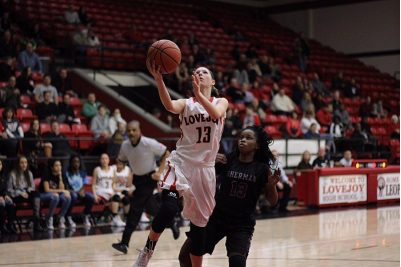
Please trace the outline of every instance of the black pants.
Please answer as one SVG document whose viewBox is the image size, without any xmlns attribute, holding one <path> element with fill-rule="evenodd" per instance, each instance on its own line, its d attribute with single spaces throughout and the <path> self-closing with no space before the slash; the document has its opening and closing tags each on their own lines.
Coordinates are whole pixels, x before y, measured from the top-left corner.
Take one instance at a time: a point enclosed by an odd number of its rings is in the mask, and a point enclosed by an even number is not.
<svg viewBox="0 0 401 267">
<path fill-rule="evenodd" d="M 290 198 L 291 188 L 288 183 L 283 183 L 284 188 L 282 189 L 278 189 L 277 187 L 277 191 L 283 192 L 283 196 L 282 197 L 279 201 L 279 210 L 285 210 L 287 208 L 289 199 Z"/>
<path fill-rule="evenodd" d="M 136 190 L 133 193 L 131 200 L 130 207 L 127 219 L 125 228 L 123 234 L 121 243 L 122 243 L 128 246 L 132 234 L 135 230 L 140 220 L 142 214 L 148 202 L 151 198 L 153 196 L 153 192 L 156 186 L 156 181 L 152 180 L 150 174 L 142 176 L 135 176 L 134 178 Z"/>
<path fill-rule="evenodd" d="M 30 204 L 32 208 L 34 213 L 34 216 L 37 220 L 40 216 L 40 196 L 39 192 L 35 191 L 31 191 L 33 192 L 28 192 L 29 197 L 26 199 L 21 196 L 19 196 L 12 198 L 14 203 L 28 203 Z"/>
<path fill-rule="evenodd" d="M 13 203 L 7 203 L 6 201 L 5 205 L 1 205 L 0 203 L 0 227 L 4 227 L 4 226 L 6 223 L 6 218 L 7 220 L 7 224 L 11 224 L 14 222 L 16 215 L 16 211 L 15 207 Z"/>
</svg>

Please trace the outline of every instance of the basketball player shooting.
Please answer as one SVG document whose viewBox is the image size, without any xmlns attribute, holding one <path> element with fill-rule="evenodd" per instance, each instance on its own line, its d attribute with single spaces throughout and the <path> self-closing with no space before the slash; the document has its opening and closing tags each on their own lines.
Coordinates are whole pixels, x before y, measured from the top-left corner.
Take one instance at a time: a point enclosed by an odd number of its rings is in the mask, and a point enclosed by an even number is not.
<svg viewBox="0 0 401 267">
<path fill-rule="evenodd" d="M 204 229 L 215 206 L 215 198 L 216 179 L 214 166 L 224 125 L 225 113 L 229 102 L 224 98 L 210 97 L 215 83 L 210 70 L 204 67 L 197 68 L 192 75 L 192 81 L 194 97 L 186 99 L 172 100 L 164 83 L 160 69 L 160 65 L 156 66 L 155 62 L 148 60 L 146 65 L 156 81 L 160 98 L 166 110 L 179 115 L 182 134 L 176 145 L 176 150 L 167 158 L 168 166 L 164 173 L 161 181 L 162 195 L 162 205 L 159 212 L 153 221 L 148 239 L 144 248 L 140 253 L 134 266 L 143 267 L 147 266 L 160 236 L 166 227 L 171 221 L 179 208 L 178 203 L 180 196 L 184 201 L 183 216 L 191 221 L 189 235 L 193 243 L 190 252 L 192 266 L 197 267 L 202 265 L 202 257 Z"/>
</svg>

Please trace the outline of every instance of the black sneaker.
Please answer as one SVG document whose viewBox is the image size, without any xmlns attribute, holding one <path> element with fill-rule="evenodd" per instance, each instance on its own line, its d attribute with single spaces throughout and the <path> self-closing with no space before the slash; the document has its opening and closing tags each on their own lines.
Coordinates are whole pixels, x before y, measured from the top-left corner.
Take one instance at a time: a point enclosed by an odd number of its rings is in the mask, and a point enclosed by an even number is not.
<svg viewBox="0 0 401 267">
<path fill-rule="evenodd" d="M 173 237 L 176 241 L 179 238 L 180 234 L 180 229 L 178 225 L 178 223 L 175 219 L 171 226 L 171 228 L 173 235 Z"/>
<path fill-rule="evenodd" d="M 125 254 L 127 254 L 128 250 L 128 246 L 120 242 L 121 243 L 114 243 L 113 242 L 112 247 L 115 249 Z"/>
</svg>

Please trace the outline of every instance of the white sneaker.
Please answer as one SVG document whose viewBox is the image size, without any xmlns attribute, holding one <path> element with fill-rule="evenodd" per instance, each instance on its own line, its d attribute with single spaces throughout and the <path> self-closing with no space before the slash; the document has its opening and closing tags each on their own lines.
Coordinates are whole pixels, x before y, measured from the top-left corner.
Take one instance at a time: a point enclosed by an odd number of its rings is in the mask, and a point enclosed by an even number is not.
<svg viewBox="0 0 401 267">
<path fill-rule="evenodd" d="M 71 216 L 69 216 L 67 217 L 68 223 L 70 228 L 76 228 L 76 225 Z"/>
<path fill-rule="evenodd" d="M 134 267 L 147 267 L 148 264 L 151 257 L 152 257 L 153 251 L 146 248 L 142 249 L 144 250 L 139 250 L 139 254 L 137 259 L 133 266 Z"/>
<path fill-rule="evenodd" d="M 53 221 L 53 217 L 49 217 L 47 220 L 46 225 L 48 230 L 54 230 Z"/>
<path fill-rule="evenodd" d="M 65 222 L 65 218 L 64 217 L 60 217 L 59 224 L 59 229 L 65 229 L 66 227 Z"/>
<path fill-rule="evenodd" d="M 113 217 L 112 221 L 112 225 L 114 226 L 121 227 L 125 227 L 126 224 L 122 221 L 120 216 L 118 215 L 117 215 Z"/>
<path fill-rule="evenodd" d="M 89 219 L 89 215 L 85 215 L 84 218 L 84 226 L 87 227 L 91 227 L 91 224 Z"/>
<path fill-rule="evenodd" d="M 150 222 L 149 218 L 147 217 L 145 212 L 143 212 L 141 216 L 140 221 L 141 223 L 145 223 Z"/>
</svg>

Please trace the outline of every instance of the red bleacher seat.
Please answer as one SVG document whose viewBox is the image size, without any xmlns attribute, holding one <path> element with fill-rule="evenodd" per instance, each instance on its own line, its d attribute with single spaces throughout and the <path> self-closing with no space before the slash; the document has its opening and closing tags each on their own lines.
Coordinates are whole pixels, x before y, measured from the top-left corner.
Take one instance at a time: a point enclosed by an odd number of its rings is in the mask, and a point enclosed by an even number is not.
<svg viewBox="0 0 401 267">
<path fill-rule="evenodd" d="M 34 116 L 31 109 L 17 109 L 17 118 L 23 122 L 29 122 L 33 121 L 36 117 L 37 116 Z"/>
<path fill-rule="evenodd" d="M 263 129 L 273 138 L 277 138 L 281 137 L 281 133 L 278 129 L 277 127 L 271 126 L 267 126 Z"/>
<path fill-rule="evenodd" d="M 40 130 L 42 134 L 46 133 L 51 131 L 51 127 L 50 124 L 46 123 L 40 123 Z"/>
<path fill-rule="evenodd" d="M 26 122 L 22 122 L 21 124 L 22 130 L 23 128 L 24 133 L 29 131 L 30 127 L 30 123 Z"/>
</svg>

